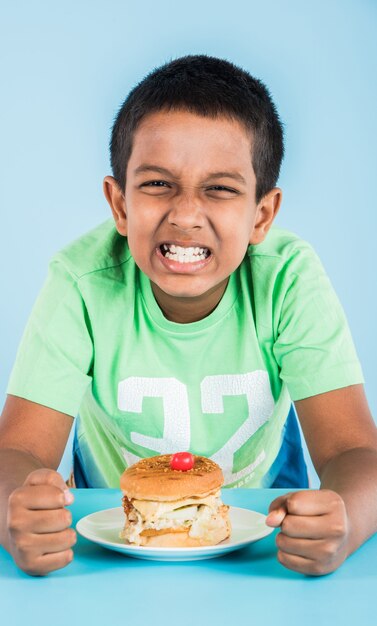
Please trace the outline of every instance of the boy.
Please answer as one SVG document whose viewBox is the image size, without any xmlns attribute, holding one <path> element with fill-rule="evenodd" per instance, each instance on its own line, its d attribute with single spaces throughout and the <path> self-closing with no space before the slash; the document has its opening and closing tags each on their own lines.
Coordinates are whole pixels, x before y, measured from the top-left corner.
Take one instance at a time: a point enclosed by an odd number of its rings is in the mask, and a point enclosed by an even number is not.
<svg viewBox="0 0 377 626">
<path fill-rule="evenodd" d="M 77 487 L 117 487 L 125 466 L 144 456 L 186 450 L 211 457 L 223 467 L 226 486 L 308 487 L 292 400 L 296 408 L 314 465 L 321 479 L 321 490 L 293 492 L 272 502 L 267 523 L 282 529 L 277 536 L 278 558 L 288 568 L 315 575 L 331 572 L 377 528 L 377 432 L 362 389 L 363 379 L 343 312 L 319 261 L 310 246 L 292 234 L 271 226 L 280 206 L 282 194 L 276 184 L 283 155 L 282 125 L 266 88 L 247 73 L 225 61 L 205 56 L 189 56 L 172 62 L 148 75 L 128 96 L 114 124 L 111 143 L 112 176 L 104 178 L 104 191 L 114 218 L 78 240 L 53 257 L 48 278 L 28 323 L 11 377 L 0 429 L 1 542 L 25 572 L 40 575 L 64 566 L 72 560 L 75 537 L 69 512 L 64 508 L 73 498 L 57 471 L 74 417 L 78 414 L 74 447 L 74 478 Z"/>
</svg>

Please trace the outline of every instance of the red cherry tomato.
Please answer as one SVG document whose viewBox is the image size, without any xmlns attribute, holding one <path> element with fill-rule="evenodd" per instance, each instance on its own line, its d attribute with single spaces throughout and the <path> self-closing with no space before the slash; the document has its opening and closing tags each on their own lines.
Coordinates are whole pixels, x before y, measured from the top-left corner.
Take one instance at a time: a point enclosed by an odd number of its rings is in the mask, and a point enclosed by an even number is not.
<svg viewBox="0 0 377 626">
<path fill-rule="evenodd" d="M 178 452 L 173 455 L 171 459 L 170 464 L 171 469 L 179 471 L 186 471 L 192 469 L 194 466 L 195 458 L 191 453 L 187 452 Z"/>
</svg>

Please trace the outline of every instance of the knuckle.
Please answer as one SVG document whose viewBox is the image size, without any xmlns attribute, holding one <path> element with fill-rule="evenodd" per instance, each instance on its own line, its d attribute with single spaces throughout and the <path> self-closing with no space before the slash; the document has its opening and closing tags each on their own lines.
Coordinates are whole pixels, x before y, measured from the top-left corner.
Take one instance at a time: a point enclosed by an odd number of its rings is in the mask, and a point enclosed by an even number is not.
<svg viewBox="0 0 377 626">
<path fill-rule="evenodd" d="M 321 576 L 326 573 L 325 572 L 323 565 L 317 561 L 310 567 L 309 574 L 312 574 L 312 576 Z"/>
<path fill-rule="evenodd" d="M 64 513 L 64 494 L 59 490 L 56 487 L 50 486 L 51 491 L 48 494 L 49 501 L 55 505 L 56 507 L 60 509 L 60 521 L 61 523 L 65 522 L 66 517 Z"/>
<path fill-rule="evenodd" d="M 338 507 L 343 505 L 343 501 L 340 495 L 336 492 L 328 489 L 321 490 L 321 492 L 327 497 L 329 504 L 329 506 L 333 509 L 337 509 Z"/>
<path fill-rule="evenodd" d="M 278 561 L 282 564 L 285 564 L 285 560 L 284 553 L 280 550 L 279 549 L 277 553 L 277 557 Z"/>
<path fill-rule="evenodd" d="M 20 505 L 24 496 L 24 490 L 22 487 L 18 487 L 9 495 L 8 502 L 8 508 L 11 509 Z"/>
<path fill-rule="evenodd" d="M 46 470 L 45 479 L 46 483 L 51 486 L 56 486 L 56 483 L 58 474 L 53 470 Z"/>
<path fill-rule="evenodd" d="M 70 529 L 67 530 L 67 540 L 70 546 L 74 545 L 77 541 L 77 536 L 75 530 L 70 528 Z"/>
<path fill-rule="evenodd" d="M 343 510 L 344 509 L 345 511 L 344 503 L 340 496 L 337 496 L 337 494 L 334 494 L 335 497 L 331 499 L 331 503 L 330 504 L 331 508 L 334 512 L 338 512 Z"/>
<path fill-rule="evenodd" d="M 59 525 L 63 526 L 61 530 L 63 530 L 70 525 L 68 512 L 65 508 L 60 508 L 60 509 L 56 511 L 56 518 L 55 518 L 59 524 Z"/>
<path fill-rule="evenodd" d="M 346 526 L 343 520 L 336 520 L 331 526 L 330 533 L 331 531 L 331 536 L 338 538 L 342 538 L 346 533 Z"/>
<path fill-rule="evenodd" d="M 302 501 L 303 497 L 306 497 L 300 492 L 294 492 L 289 496 L 287 501 L 288 507 L 289 512 L 293 513 L 297 513 L 299 510 L 300 504 Z"/>
<path fill-rule="evenodd" d="M 16 514 L 9 511 L 7 523 L 8 531 L 12 534 L 10 535 L 15 535 L 18 533 L 22 526 L 22 521 L 19 515 Z"/>
<path fill-rule="evenodd" d="M 21 559 L 18 564 L 25 572 L 31 575 L 38 574 L 39 572 L 39 568 L 36 561 L 35 557 L 33 557 L 29 554 L 24 554 L 26 555 L 22 555 Z"/>
<path fill-rule="evenodd" d="M 326 561 L 333 560 L 336 555 L 338 551 L 338 547 L 337 543 L 333 542 L 326 542 L 322 548 L 321 552 L 323 557 Z"/>
<path fill-rule="evenodd" d="M 30 559 L 29 561 L 24 563 L 21 567 L 22 570 L 27 574 L 31 576 L 43 576 L 47 574 L 49 570 L 44 567 L 37 562 Z"/>
<path fill-rule="evenodd" d="M 278 533 L 276 536 L 276 544 L 278 548 L 282 547 L 283 543 L 283 538 L 282 533 Z"/>
<path fill-rule="evenodd" d="M 312 566 L 310 572 L 312 575 L 316 576 L 320 576 L 324 575 L 330 571 L 328 568 L 326 568 L 324 564 L 319 561 L 316 561 Z"/>
<path fill-rule="evenodd" d="M 64 567 L 71 563 L 74 557 L 74 555 L 73 550 L 69 549 L 68 549 L 63 552 L 60 553 L 54 564 L 54 568 L 52 569 L 59 569 Z"/>
<path fill-rule="evenodd" d="M 72 528 L 68 528 L 56 534 L 56 540 L 58 541 L 62 551 L 68 549 L 68 547 L 70 547 L 71 542 L 73 538 L 72 533 Z"/>
<path fill-rule="evenodd" d="M 30 555 L 31 544 L 30 539 L 27 535 L 23 534 L 20 534 L 19 536 L 15 538 L 14 543 L 15 546 L 19 554 L 23 555 L 25 557 L 23 558 L 28 558 L 29 553 Z"/>
<path fill-rule="evenodd" d="M 283 521 L 281 525 L 281 529 L 283 533 L 289 534 L 289 532 L 291 524 L 289 516 L 286 516 Z"/>
<path fill-rule="evenodd" d="M 34 470 L 28 474 L 24 483 L 24 485 L 30 486 L 32 485 L 37 486 L 35 485 L 45 484 L 47 481 L 48 472 L 52 471 L 47 468 L 39 468 L 35 470 Z"/>
<path fill-rule="evenodd" d="M 41 575 L 37 568 L 35 568 L 26 564 L 27 563 L 17 563 L 21 570 L 23 571 L 30 576 L 36 576 Z"/>
<path fill-rule="evenodd" d="M 73 559 L 74 558 L 74 554 L 72 549 L 66 550 L 64 560 L 66 564 L 69 564 Z"/>
<path fill-rule="evenodd" d="M 66 509 L 65 510 L 65 520 L 64 520 L 67 526 L 71 526 L 72 522 L 72 515 L 70 511 Z"/>
</svg>

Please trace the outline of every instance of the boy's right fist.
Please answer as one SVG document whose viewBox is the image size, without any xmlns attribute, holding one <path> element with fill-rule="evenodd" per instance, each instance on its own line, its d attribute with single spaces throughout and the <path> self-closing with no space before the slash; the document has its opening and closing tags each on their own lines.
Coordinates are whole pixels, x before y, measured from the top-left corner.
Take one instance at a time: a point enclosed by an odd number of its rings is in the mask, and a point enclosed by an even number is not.
<svg viewBox="0 0 377 626">
<path fill-rule="evenodd" d="M 30 473 L 22 486 L 13 491 L 9 497 L 8 504 L 7 526 L 9 535 L 10 551 L 16 563 L 22 570 L 31 575 L 44 575 L 51 571 L 62 568 L 69 564 L 73 558 L 72 546 L 77 542 L 76 531 L 70 527 L 72 522 L 71 512 L 64 507 L 73 502 L 73 495 L 68 489 L 61 475 L 52 469 L 39 469 Z"/>
</svg>

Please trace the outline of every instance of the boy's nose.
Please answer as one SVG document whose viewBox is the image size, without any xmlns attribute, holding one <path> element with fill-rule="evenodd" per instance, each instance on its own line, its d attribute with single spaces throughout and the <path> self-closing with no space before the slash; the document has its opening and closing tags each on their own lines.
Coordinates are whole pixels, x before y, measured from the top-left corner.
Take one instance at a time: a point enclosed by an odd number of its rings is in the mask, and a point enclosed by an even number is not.
<svg viewBox="0 0 377 626">
<path fill-rule="evenodd" d="M 202 208 L 199 201 L 191 194 L 182 195 L 173 199 L 170 211 L 169 210 L 168 220 L 171 225 L 173 225 L 182 230 L 189 230 L 193 228 L 199 228 L 203 226 L 204 218 Z"/>
</svg>

